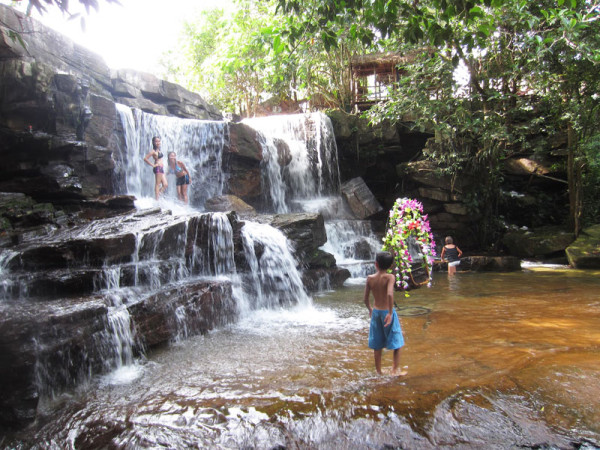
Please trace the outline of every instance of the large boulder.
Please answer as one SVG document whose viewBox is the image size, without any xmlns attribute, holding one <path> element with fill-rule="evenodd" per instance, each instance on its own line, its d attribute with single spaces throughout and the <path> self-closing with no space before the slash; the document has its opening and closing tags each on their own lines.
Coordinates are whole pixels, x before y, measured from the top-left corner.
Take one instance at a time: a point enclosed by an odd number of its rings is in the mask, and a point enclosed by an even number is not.
<svg viewBox="0 0 600 450">
<path fill-rule="evenodd" d="M 597 224 L 584 229 L 573 243 L 566 248 L 566 254 L 570 265 L 575 268 L 580 269 L 600 269 L 600 224 Z"/>
<path fill-rule="evenodd" d="M 198 94 L 191 92 L 176 84 L 158 78 L 152 74 L 144 73 L 129 69 L 122 69 L 112 73 L 112 91 L 117 102 L 124 104 L 131 107 L 135 107 L 152 114 L 171 115 L 176 117 L 209 120 L 222 120 L 222 115 L 217 109 L 210 105 Z"/>
<path fill-rule="evenodd" d="M 529 230 L 518 230 L 508 231 L 504 236 L 502 241 L 510 254 L 516 256 L 523 258 L 541 258 L 553 256 L 564 251 L 575 239 L 574 234 L 560 227 L 551 226 Z"/>
<path fill-rule="evenodd" d="M 260 206 L 263 196 L 263 189 L 261 165 L 263 157 L 261 144 L 256 130 L 243 123 L 229 123 L 229 145 L 224 148 L 223 159 L 223 165 L 228 174 L 227 185 L 227 189 L 228 193 L 240 198 L 254 206 Z"/>
<path fill-rule="evenodd" d="M 318 253 L 319 249 L 327 240 L 327 236 L 322 215 L 314 213 L 298 213 L 294 214 L 261 215 L 256 217 L 256 220 L 262 223 L 266 223 L 282 231 L 290 241 L 292 241 L 296 258 L 305 264 L 314 256 Z M 319 254 L 319 257 L 323 256 Z"/>
<path fill-rule="evenodd" d="M 240 214 L 254 214 L 256 210 L 241 199 L 233 195 L 224 195 L 222 196 L 218 196 L 207 199 L 205 203 L 205 210 L 212 212 L 221 212 L 234 211 Z"/>
<path fill-rule="evenodd" d="M 381 205 L 367 186 L 362 178 L 358 177 L 350 180 L 342 184 L 341 188 L 342 194 L 357 219 L 366 219 L 384 210 Z"/>
</svg>

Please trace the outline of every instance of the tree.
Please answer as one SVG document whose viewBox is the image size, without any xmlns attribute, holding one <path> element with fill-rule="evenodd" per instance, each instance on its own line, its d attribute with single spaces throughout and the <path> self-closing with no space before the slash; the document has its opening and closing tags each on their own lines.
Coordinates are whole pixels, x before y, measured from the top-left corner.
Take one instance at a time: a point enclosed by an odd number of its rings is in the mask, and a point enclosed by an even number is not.
<svg viewBox="0 0 600 450">
<path fill-rule="evenodd" d="M 26 13 L 29 16 L 34 8 L 42 15 L 48 11 L 48 8 L 57 8 L 71 20 L 78 18 L 80 19 L 82 28 L 85 28 L 85 19 L 81 13 L 73 13 L 72 10 L 73 3 L 66 0 L 27 0 Z M 88 15 L 91 9 L 98 11 L 101 2 L 98 0 L 78 0 L 78 3 L 84 7 Z M 120 4 L 120 0 L 101 0 L 107 3 L 111 3 Z M 13 1 L 14 5 L 24 3 L 26 2 L 17 2 Z"/>
<path fill-rule="evenodd" d="M 457 176 L 465 172 L 484 176 L 485 183 L 474 202 L 489 224 L 494 216 L 499 183 L 499 168 L 503 158 L 525 151 L 549 152 L 551 139 L 558 133 L 568 134 L 568 170 L 571 225 L 576 233 L 580 228 L 583 171 L 597 152 L 592 151 L 598 141 L 596 129 L 592 125 L 598 118 L 600 48 L 598 44 L 600 9 L 597 1 L 549 0 L 539 2 L 495 0 L 326 0 L 307 12 L 304 1 L 279 0 L 281 11 L 312 19 L 304 21 L 307 28 L 317 26 L 321 33 L 329 34 L 349 16 L 361 17 L 357 31 L 367 38 L 378 40 L 396 51 L 425 48 L 413 65 L 404 68 L 407 72 L 397 85 L 394 98 L 371 113 L 372 120 L 388 119 L 398 122 L 407 112 L 417 118 L 416 125 L 435 130 L 437 139 L 427 155 L 445 163 L 446 170 Z M 453 76 L 460 65 L 468 73 L 468 86 L 461 87 Z"/>
<path fill-rule="evenodd" d="M 235 12 L 227 17 L 221 14 L 219 19 L 209 18 L 210 13 L 206 13 L 186 26 L 183 50 L 188 67 L 195 75 L 184 84 L 193 89 L 200 89 L 207 99 L 223 109 L 252 116 L 260 103 L 272 97 L 282 101 L 292 100 L 296 102 L 305 101 L 311 106 L 348 109 L 351 99 L 348 67 L 350 59 L 356 54 L 365 52 L 367 48 L 353 27 L 338 25 L 328 33 L 311 33 L 315 26 L 305 27 L 296 16 L 277 11 L 275 1 L 257 2 L 250 0 L 237 0 Z M 175 78 L 180 66 L 173 63 L 177 55 L 172 55 L 164 61 L 170 77 Z M 201 55 L 193 49 L 203 48 L 206 54 Z M 213 41 L 214 45 L 202 37 L 207 36 Z"/>
</svg>

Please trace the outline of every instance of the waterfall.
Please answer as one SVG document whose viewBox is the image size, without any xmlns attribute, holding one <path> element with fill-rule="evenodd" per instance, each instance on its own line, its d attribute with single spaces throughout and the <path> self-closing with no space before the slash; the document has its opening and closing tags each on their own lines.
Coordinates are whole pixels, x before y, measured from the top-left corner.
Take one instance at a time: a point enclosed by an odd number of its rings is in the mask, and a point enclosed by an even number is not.
<svg viewBox="0 0 600 450">
<path fill-rule="evenodd" d="M 328 241 L 322 249 L 334 255 L 338 266 L 345 267 L 350 271 L 352 279 L 361 279 L 373 272 L 373 262 L 375 254 L 381 247 L 381 242 L 372 231 L 370 221 L 356 220 L 349 210 L 340 194 L 340 179 L 337 150 L 331 120 L 321 112 L 305 115 L 283 115 L 243 120 L 261 133 L 265 168 L 266 183 L 274 211 L 278 213 L 295 212 L 319 212 L 324 216 Z M 289 148 L 289 164 L 281 166 L 280 161 L 285 161 L 285 148 Z M 285 142 L 285 146 L 277 145 L 277 141 Z"/>
<path fill-rule="evenodd" d="M 328 242 L 321 248 L 327 252 L 333 254 L 336 259 L 336 264 L 349 270 L 351 274 L 351 279 L 361 279 L 374 272 L 374 267 L 373 262 L 375 258 L 375 254 L 381 249 L 381 239 L 376 236 L 371 227 L 371 222 L 364 220 L 330 220 L 325 223 L 328 238 Z"/>
<path fill-rule="evenodd" d="M 286 188 L 283 176 L 282 168 L 279 162 L 280 157 L 277 146 L 273 138 L 262 133 L 259 133 L 259 141 L 262 147 L 263 153 L 262 170 L 262 174 L 265 205 L 272 205 L 268 209 L 278 213 L 288 213 L 289 209 L 286 200 Z"/>
<path fill-rule="evenodd" d="M 303 211 L 302 203 L 315 199 L 340 194 L 340 179 L 335 139 L 330 119 L 321 112 L 303 115 L 285 115 L 246 119 L 242 121 L 267 137 L 262 141 L 264 153 L 268 155 L 269 167 L 270 180 L 271 199 L 276 212 L 284 213 L 288 207 L 293 211 Z M 278 161 L 286 159 L 286 155 L 280 155 L 279 151 L 284 153 L 289 150 L 289 164 L 282 166 Z M 285 142 L 287 149 L 279 150 L 275 144 L 275 139 Z"/>
<path fill-rule="evenodd" d="M 200 215 L 192 224 L 192 240 L 190 244 L 192 248 L 191 261 L 190 265 L 192 273 L 202 275 L 211 275 L 215 276 L 235 274 L 236 270 L 234 258 L 234 253 L 233 230 L 227 214 L 223 213 L 209 213 Z M 206 235 L 206 240 L 201 237 Z"/>
<path fill-rule="evenodd" d="M 253 309 L 276 308 L 297 303 L 307 305 L 311 302 L 305 290 L 287 239 L 282 232 L 268 225 L 251 222 L 247 222 L 242 229 L 242 235 L 245 257 L 250 268 L 249 279 L 244 286 L 244 294 L 247 299 L 246 304 L 240 307 L 246 310 Z"/>
<path fill-rule="evenodd" d="M 202 209 L 207 198 L 222 194 L 225 180 L 222 169 L 222 153 L 228 138 L 227 126 L 225 122 L 175 118 L 150 114 L 118 104 L 117 109 L 125 135 L 126 153 L 122 155 L 121 162 L 125 167 L 125 187 L 128 194 L 135 195 L 138 199 L 154 197 L 154 176 L 150 167 L 143 162 L 143 158 L 151 149 L 151 140 L 153 136 L 160 136 L 166 165 L 168 151 L 176 151 L 177 159 L 184 162 L 189 171 L 194 188 L 189 190 L 189 204 L 196 209 Z M 175 176 L 167 173 L 169 185 L 167 196 L 172 199 L 176 199 Z"/>
<path fill-rule="evenodd" d="M 107 337 L 108 353 L 113 355 L 111 364 L 112 368 L 118 368 L 133 364 L 133 348 L 135 340 L 131 325 L 131 318 L 129 312 L 123 302 L 121 297 L 117 295 L 112 295 L 113 306 L 109 307 L 107 318 L 108 325 L 107 330 Z"/>
</svg>

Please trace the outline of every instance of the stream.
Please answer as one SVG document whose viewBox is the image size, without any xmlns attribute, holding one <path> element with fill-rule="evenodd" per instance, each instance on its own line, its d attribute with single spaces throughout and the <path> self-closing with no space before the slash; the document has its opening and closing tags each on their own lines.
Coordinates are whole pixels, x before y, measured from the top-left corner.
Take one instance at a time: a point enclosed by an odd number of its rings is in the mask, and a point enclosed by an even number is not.
<svg viewBox="0 0 600 450">
<path fill-rule="evenodd" d="M 4 448 L 291 448 L 347 449 L 378 448 L 572 448 L 595 449 L 600 447 L 600 305 L 598 272 L 582 272 L 559 267 L 526 266 L 523 271 L 512 273 L 460 273 L 450 280 L 445 273 L 435 273 L 433 287 L 411 291 L 409 299 L 397 292 L 395 297 L 406 342 L 400 359 L 408 371 L 406 377 L 376 376 L 372 351 L 367 348 L 368 314 L 362 302 L 361 279 L 288 308 L 249 311 L 239 322 L 159 349 L 127 366 L 41 403 L 37 421 L 27 429 L 4 437 Z M 392 352 L 384 351 L 383 370 L 390 368 Z"/>
</svg>

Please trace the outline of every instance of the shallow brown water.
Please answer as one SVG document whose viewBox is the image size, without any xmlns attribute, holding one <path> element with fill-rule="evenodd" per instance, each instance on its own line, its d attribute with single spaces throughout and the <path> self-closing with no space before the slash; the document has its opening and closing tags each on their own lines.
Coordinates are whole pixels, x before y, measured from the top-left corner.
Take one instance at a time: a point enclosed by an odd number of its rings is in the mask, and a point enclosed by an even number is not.
<svg viewBox="0 0 600 450">
<path fill-rule="evenodd" d="M 600 274 L 565 270 L 538 270 L 504 274 L 460 274 L 449 281 L 445 274 L 436 274 L 433 288 L 413 291 L 407 300 L 397 293 L 396 299 L 406 342 L 401 358 L 409 373 L 401 379 L 375 375 L 371 349 L 367 348 L 368 316 L 362 301 L 362 287 L 349 287 L 315 298 L 312 305 L 281 311 L 259 311 L 228 328 L 172 345 L 153 354 L 133 368 L 134 380 L 124 381 L 117 373 L 43 404 L 41 419 L 29 429 L 5 440 L 7 447 L 66 448 L 275 448 L 481 448 L 598 448 L 600 441 Z M 391 352 L 384 352 L 384 368 L 391 366 Z"/>
</svg>

